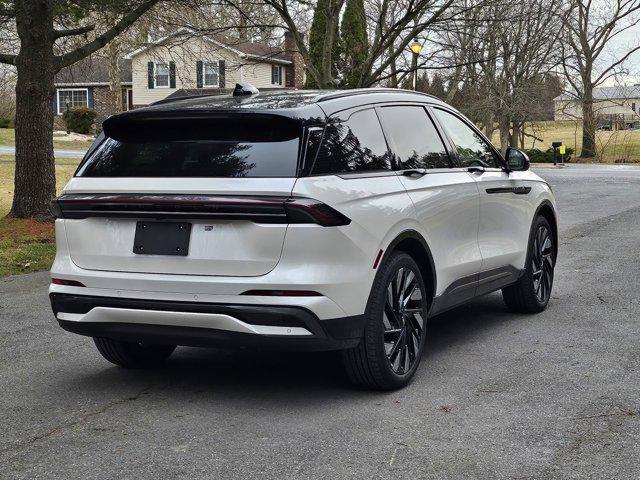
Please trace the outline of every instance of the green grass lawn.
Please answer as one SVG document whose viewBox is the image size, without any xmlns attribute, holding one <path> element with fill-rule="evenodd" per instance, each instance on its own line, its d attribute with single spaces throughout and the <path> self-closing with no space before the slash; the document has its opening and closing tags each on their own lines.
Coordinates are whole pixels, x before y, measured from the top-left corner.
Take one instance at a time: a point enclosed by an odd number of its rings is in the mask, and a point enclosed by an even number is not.
<svg viewBox="0 0 640 480">
<path fill-rule="evenodd" d="M 83 150 L 87 150 L 91 145 L 91 141 L 70 141 L 58 140 L 54 138 L 54 148 L 63 149 Z M 15 130 L 12 128 L 0 128 L 0 145 L 15 146 Z"/>
<path fill-rule="evenodd" d="M 580 122 L 570 121 L 548 121 L 544 122 L 532 122 L 527 124 L 526 133 L 534 135 L 543 141 L 537 140 L 530 137 L 525 137 L 525 148 L 538 148 L 542 150 L 549 149 L 553 141 L 562 141 L 563 145 L 576 149 L 576 158 L 581 149 L 582 129 Z M 596 136 L 596 143 L 599 156 L 594 160 L 600 162 L 613 163 L 617 161 L 634 162 L 640 162 L 640 130 L 634 131 L 597 131 Z M 496 145 L 500 145 L 499 132 L 495 132 L 492 140 Z"/>
<path fill-rule="evenodd" d="M 38 222 L 34 220 L 3 218 L 9 212 L 13 196 L 14 165 L 10 163 L 0 163 L 0 277 L 9 275 L 49 269 L 55 255 L 55 247 L 54 224 L 50 222 Z M 71 177 L 79 160 L 75 159 L 57 159 L 65 163 L 75 163 L 75 165 L 56 165 L 56 171 L 57 189 L 59 193 Z M 13 160 L 12 156 L 0 156 L 0 160 Z"/>
</svg>

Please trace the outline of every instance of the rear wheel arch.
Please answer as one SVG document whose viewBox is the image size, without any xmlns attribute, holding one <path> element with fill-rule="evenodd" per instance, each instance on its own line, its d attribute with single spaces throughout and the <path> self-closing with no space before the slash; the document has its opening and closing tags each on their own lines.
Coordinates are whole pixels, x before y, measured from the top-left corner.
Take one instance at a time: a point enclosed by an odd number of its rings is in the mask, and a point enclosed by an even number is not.
<svg viewBox="0 0 640 480">
<path fill-rule="evenodd" d="M 405 230 L 395 237 L 387 247 L 380 264 L 381 265 L 390 257 L 392 253 L 398 251 L 406 253 L 417 263 L 423 278 L 429 297 L 429 307 L 430 307 L 436 292 L 437 280 L 437 276 L 433 257 L 430 249 L 426 241 L 422 235 L 414 230 Z"/>
</svg>

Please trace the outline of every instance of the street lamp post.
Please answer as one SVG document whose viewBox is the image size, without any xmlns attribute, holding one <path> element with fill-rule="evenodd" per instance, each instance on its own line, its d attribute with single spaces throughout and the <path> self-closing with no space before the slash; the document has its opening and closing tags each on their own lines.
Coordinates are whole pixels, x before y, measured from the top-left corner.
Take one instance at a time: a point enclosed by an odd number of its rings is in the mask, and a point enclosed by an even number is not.
<svg viewBox="0 0 640 480">
<path fill-rule="evenodd" d="M 408 45 L 412 53 L 412 58 L 413 80 L 413 90 L 417 90 L 418 66 L 418 58 L 420 53 L 422 49 L 422 44 L 415 37 L 412 42 Z"/>
</svg>

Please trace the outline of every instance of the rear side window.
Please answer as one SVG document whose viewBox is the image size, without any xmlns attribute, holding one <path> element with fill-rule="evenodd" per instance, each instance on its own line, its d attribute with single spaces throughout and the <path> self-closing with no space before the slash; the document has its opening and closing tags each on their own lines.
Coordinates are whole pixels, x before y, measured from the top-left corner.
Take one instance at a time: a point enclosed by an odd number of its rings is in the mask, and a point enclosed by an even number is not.
<svg viewBox="0 0 640 480">
<path fill-rule="evenodd" d="M 450 159 L 445 147 L 433 123 L 424 108 L 419 106 L 394 106 L 380 108 L 381 119 L 390 138 L 393 150 L 404 169 L 419 168 L 451 168 Z"/>
<path fill-rule="evenodd" d="M 325 128 L 323 140 L 316 159 L 312 173 L 317 175 L 326 174 L 388 170 L 392 169 L 390 156 L 378 118 L 373 108 L 353 113 L 346 121 L 329 123 Z"/>
<path fill-rule="evenodd" d="M 301 129 L 290 125 L 284 125 L 272 120 L 268 122 L 232 121 L 227 118 L 225 122 L 208 120 L 186 121 L 133 122 L 129 125 L 117 125 L 111 129 L 115 138 L 107 137 L 89 156 L 75 174 L 84 177 L 221 177 L 225 178 L 244 177 L 296 177 Z"/>
</svg>

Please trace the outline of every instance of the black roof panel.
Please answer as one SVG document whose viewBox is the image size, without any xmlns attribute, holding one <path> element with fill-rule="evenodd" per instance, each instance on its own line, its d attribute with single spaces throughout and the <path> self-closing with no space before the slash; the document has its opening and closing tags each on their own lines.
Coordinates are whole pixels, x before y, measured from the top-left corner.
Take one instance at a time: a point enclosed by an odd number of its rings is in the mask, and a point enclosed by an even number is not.
<svg viewBox="0 0 640 480">
<path fill-rule="evenodd" d="M 241 97 L 235 97 L 229 94 L 215 95 L 207 95 L 169 99 L 157 102 L 146 108 L 148 110 L 172 110 L 176 109 L 183 110 L 264 110 L 297 108 L 316 103 L 319 94 L 324 92 L 305 90 L 264 91 L 256 95 Z"/>
<path fill-rule="evenodd" d="M 338 90 L 292 90 L 270 91 L 251 96 L 237 97 L 228 94 L 191 96 L 180 98 L 166 99 L 146 107 L 118 114 L 119 118 L 163 117 L 167 116 L 176 117 L 181 115 L 190 116 L 247 113 L 257 113 L 284 116 L 298 120 L 308 124 L 325 122 L 326 118 L 336 112 L 361 105 L 389 102 L 414 102 L 444 104 L 440 99 L 418 92 L 395 89 L 375 89 Z"/>
</svg>

